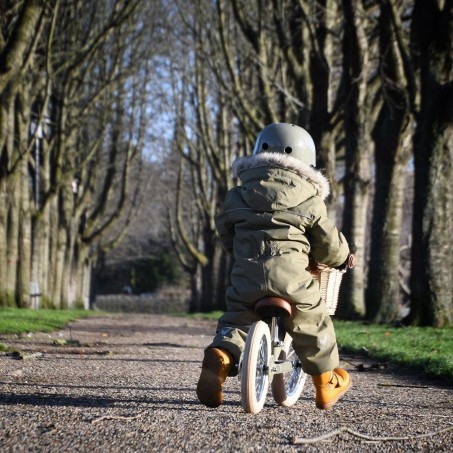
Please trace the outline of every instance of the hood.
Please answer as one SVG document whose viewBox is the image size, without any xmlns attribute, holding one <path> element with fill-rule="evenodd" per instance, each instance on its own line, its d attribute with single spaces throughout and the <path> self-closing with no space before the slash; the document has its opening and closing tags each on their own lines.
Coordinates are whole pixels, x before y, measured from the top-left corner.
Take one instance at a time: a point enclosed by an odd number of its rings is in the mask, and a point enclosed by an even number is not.
<svg viewBox="0 0 453 453">
<path fill-rule="evenodd" d="M 321 172 L 293 157 L 271 152 L 265 152 L 252 156 L 248 156 L 237 159 L 233 164 L 233 174 L 241 180 L 241 193 L 247 204 L 254 209 L 264 211 L 289 208 L 296 206 L 310 198 L 317 195 L 325 200 L 330 192 L 330 186 L 328 181 Z"/>
</svg>

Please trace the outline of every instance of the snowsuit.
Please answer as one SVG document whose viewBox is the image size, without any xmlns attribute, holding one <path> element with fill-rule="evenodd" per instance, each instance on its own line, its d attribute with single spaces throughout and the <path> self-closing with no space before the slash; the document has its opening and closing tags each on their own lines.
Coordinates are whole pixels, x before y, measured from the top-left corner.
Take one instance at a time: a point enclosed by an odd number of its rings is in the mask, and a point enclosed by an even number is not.
<svg viewBox="0 0 453 453">
<path fill-rule="evenodd" d="M 237 364 L 244 347 L 246 334 L 251 324 L 258 319 L 253 311 L 253 304 L 259 299 L 266 296 L 279 296 L 293 304 L 293 315 L 285 320 L 285 327 L 294 340 L 293 346 L 306 373 L 316 375 L 336 368 L 339 363 L 337 345 L 333 325 L 320 298 L 319 287 L 308 270 L 309 254 L 318 262 L 333 267 L 339 267 L 347 260 L 349 249 L 346 239 L 329 220 L 324 200 L 330 192 L 329 183 L 321 173 L 298 159 L 278 153 L 264 152 L 253 156 L 239 158 L 233 165 L 233 174 L 241 180 L 241 185 L 228 191 L 222 211 L 215 218 L 216 226 L 226 250 L 234 255 L 234 264 L 231 275 L 231 283 L 226 292 L 227 310 L 219 320 L 216 334 L 210 346 L 227 350 Z"/>
</svg>

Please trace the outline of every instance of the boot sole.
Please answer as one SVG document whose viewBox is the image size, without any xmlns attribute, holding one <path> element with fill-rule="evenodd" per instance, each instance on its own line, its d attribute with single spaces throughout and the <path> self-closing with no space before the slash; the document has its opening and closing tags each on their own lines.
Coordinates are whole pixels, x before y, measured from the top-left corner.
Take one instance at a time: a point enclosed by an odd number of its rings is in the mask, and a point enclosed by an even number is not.
<svg viewBox="0 0 453 453">
<path fill-rule="evenodd" d="M 322 403 L 316 402 L 316 406 L 318 409 L 325 410 L 329 409 L 349 390 L 351 386 L 351 382 L 350 381 L 348 385 L 344 390 L 344 391 L 339 394 L 336 398 L 326 403 Z"/>
</svg>

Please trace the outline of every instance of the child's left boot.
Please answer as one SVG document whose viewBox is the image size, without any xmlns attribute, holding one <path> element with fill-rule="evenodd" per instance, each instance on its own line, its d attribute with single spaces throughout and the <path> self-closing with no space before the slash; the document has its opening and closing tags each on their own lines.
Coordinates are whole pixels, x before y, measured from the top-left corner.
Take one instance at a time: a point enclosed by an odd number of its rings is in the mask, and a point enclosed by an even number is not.
<svg viewBox="0 0 453 453">
<path fill-rule="evenodd" d="M 232 360 L 230 354 L 225 350 L 217 348 L 210 348 L 205 350 L 201 374 L 197 386 L 197 395 L 200 402 L 209 407 L 219 407 L 223 402 L 223 394 L 222 387 L 231 368 L 232 364 Z"/>
</svg>

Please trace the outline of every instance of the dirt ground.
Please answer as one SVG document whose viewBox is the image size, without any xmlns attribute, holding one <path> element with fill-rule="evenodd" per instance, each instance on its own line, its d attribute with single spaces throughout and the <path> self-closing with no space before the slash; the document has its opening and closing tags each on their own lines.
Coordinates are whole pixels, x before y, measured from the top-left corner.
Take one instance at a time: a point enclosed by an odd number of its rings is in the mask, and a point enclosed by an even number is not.
<svg viewBox="0 0 453 453">
<path fill-rule="evenodd" d="M 361 356 L 342 354 L 342 365 L 350 371 L 353 387 L 338 404 L 327 412 L 315 409 L 312 384 L 307 382 L 303 395 L 293 408 L 284 408 L 276 405 L 270 392 L 264 409 L 257 415 L 246 414 L 240 404 L 240 388 L 237 378 L 230 378 L 225 385 L 225 404 L 216 410 L 199 405 L 195 392 L 204 348 L 210 341 L 215 329 L 215 321 L 191 320 L 163 315 L 122 315 L 77 320 L 64 330 L 50 334 L 35 334 L 20 336 L 0 335 L 0 341 L 18 349 L 22 355 L 0 355 L 0 451 L 5 452 L 266 452 L 453 452 L 453 388 L 444 381 L 431 379 L 422 374 L 390 364 L 379 363 Z"/>
</svg>

